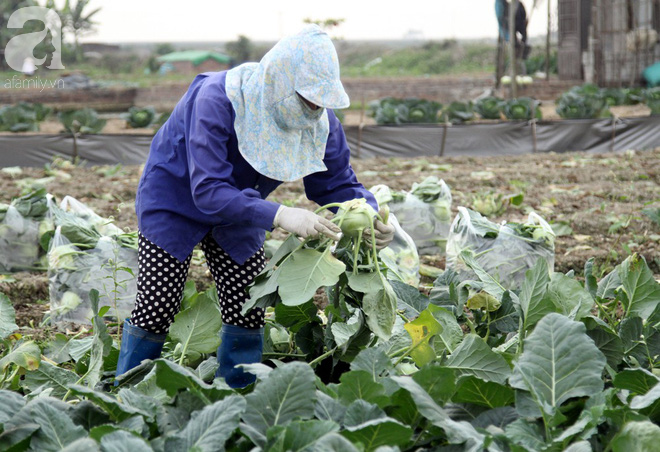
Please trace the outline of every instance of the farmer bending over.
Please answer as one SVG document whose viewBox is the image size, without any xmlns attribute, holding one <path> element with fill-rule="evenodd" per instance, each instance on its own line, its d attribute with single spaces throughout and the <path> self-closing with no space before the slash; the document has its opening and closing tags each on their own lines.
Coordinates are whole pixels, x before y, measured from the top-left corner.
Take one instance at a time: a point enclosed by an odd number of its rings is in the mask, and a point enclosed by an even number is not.
<svg viewBox="0 0 660 452">
<path fill-rule="evenodd" d="M 358 181 L 349 163 L 349 150 L 342 127 L 331 109 L 349 107 L 349 100 L 340 81 L 337 53 L 329 37 L 317 26 L 311 24 L 295 35 L 281 40 L 257 63 L 247 63 L 227 71 L 202 74 L 196 77 L 168 120 L 155 136 L 137 191 L 136 204 L 139 231 L 138 290 L 135 307 L 124 325 L 117 375 L 123 374 L 144 360 L 159 358 L 170 325 L 179 309 L 193 249 L 199 242 L 216 285 L 222 316 L 221 343 L 217 353 L 219 368 L 215 376 L 224 377 L 231 387 L 245 387 L 256 378 L 235 365 L 260 362 L 262 356 L 264 311 L 256 308 L 243 317 L 240 310 L 249 297 L 246 289 L 265 266 L 264 247 L 265 231 L 278 227 L 303 238 L 321 234 L 338 240 L 339 227 L 324 218 L 304 209 L 286 207 L 264 199 L 283 181 L 303 180 L 307 197 L 321 205 L 363 197 L 378 211 L 376 200 Z M 386 246 L 393 238 L 394 228 L 376 221 L 375 235 L 378 248 Z"/>
</svg>

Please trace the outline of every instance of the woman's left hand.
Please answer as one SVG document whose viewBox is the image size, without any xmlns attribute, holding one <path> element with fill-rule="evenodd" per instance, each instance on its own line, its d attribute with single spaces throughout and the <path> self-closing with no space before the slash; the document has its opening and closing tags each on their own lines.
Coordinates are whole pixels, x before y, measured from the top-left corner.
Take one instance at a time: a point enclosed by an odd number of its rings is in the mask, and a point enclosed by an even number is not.
<svg viewBox="0 0 660 452">
<path fill-rule="evenodd" d="M 394 237 L 395 231 L 394 227 L 388 223 L 384 223 L 377 219 L 374 219 L 374 229 L 375 227 L 374 236 L 375 240 L 377 249 L 380 250 L 388 246 L 392 241 Z M 371 230 L 367 228 L 364 232 L 364 237 L 366 242 L 371 246 Z"/>
</svg>

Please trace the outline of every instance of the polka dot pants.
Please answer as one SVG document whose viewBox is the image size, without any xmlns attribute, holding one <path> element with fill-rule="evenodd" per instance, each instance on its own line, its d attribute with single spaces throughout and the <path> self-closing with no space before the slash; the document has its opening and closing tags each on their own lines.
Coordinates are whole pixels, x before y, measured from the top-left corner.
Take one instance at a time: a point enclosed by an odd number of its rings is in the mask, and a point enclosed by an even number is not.
<svg viewBox="0 0 660 452">
<path fill-rule="evenodd" d="M 167 332 L 175 316 L 179 311 L 192 254 L 183 263 L 147 239 L 139 232 L 138 257 L 137 298 L 129 323 L 156 334 Z M 249 298 L 247 288 L 266 265 L 263 247 L 242 265 L 237 264 L 216 242 L 210 233 L 201 241 L 201 247 L 205 255 L 207 263 L 215 282 L 224 323 L 249 328 L 261 328 L 264 324 L 264 310 L 257 308 L 253 309 L 244 317 L 240 312 L 243 305 Z"/>
</svg>

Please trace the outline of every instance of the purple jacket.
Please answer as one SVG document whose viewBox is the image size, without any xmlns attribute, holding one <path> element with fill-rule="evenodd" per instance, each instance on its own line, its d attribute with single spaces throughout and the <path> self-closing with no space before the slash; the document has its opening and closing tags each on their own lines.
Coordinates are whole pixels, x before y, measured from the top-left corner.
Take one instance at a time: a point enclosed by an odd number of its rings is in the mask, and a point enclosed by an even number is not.
<svg viewBox="0 0 660 452">
<path fill-rule="evenodd" d="M 235 116 L 231 103 L 225 94 L 225 71 L 199 74 L 175 108 L 171 116 L 155 135 L 136 194 L 136 209 L 139 229 L 145 237 L 181 261 L 185 260 L 195 246 L 211 230 L 216 241 L 237 263 L 242 264 L 263 245 L 266 230 L 271 230 L 278 204 L 265 199 L 282 182 L 265 177 L 254 170 L 240 154 L 233 125 Z M 359 183 L 349 163 L 350 153 L 342 127 L 332 111 L 328 110 L 330 129 L 324 160 L 327 170 L 306 176 L 303 180 L 307 198 L 321 205 L 363 197 L 377 210 L 377 204 L 372 194 Z"/>
</svg>

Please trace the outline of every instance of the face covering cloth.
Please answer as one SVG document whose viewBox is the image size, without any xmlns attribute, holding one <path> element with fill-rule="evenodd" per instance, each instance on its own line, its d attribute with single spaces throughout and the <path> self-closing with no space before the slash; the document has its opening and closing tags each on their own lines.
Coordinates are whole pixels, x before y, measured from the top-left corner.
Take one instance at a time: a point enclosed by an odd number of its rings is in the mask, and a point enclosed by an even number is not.
<svg viewBox="0 0 660 452">
<path fill-rule="evenodd" d="M 349 100 L 340 81 L 338 60 L 335 48 L 328 35 L 315 25 L 309 25 L 299 33 L 281 40 L 267 53 L 259 63 L 246 63 L 228 71 L 226 78 L 226 92 L 235 112 L 235 128 L 240 153 L 255 170 L 269 178 L 281 181 L 293 181 L 313 173 L 326 170 L 323 160 L 329 129 L 328 118 L 326 108 L 348 108 Z M 304 102 L 301 96 L 321 108 L 314 110 Z"/>
</svg>

